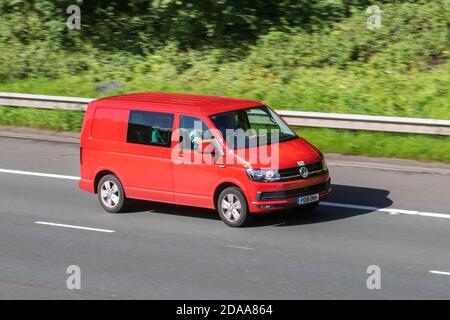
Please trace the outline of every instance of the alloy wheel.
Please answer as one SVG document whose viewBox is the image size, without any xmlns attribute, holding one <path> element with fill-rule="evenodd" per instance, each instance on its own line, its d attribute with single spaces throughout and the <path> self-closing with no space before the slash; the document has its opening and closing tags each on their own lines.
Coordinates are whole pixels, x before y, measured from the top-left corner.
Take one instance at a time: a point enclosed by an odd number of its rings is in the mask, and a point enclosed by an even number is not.
<svg viewBox="0 0 450 320">
<path fill-rule="evenodd" d="M 120 194 L 119 189 L 115 183 L 112 181 L 108 180 L 103 183 L 103 184 L 101 188 L 101 197 L 103 204 L 109 208 L 114 208 L 119 203 L 120 199 Z"/>
<path fill-rule="evenodd" d="M 221 208 L 223 215 L 227 220 L 231 222 L 235 222 L 240 218 L 242 209 L 242 206 L 240 201 L 236 195 L 230 193 L 225 196 L 222 200 L 221 204 Z"/>
</svg>

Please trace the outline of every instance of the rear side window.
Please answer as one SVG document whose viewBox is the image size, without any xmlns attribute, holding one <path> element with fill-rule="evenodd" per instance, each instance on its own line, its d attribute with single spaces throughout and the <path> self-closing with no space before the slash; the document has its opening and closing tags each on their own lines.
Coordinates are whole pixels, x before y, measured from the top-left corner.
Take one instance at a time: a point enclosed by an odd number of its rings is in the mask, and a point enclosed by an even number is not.
<svg viewBox="0 0 450 320">
<path fill-rule="evenodd" d="M 127 142 L 130 143 L 170 147 L 171 143 L 171 137 L 173 125 L 173 114 L 153 112 L 137 111 L 130 111 L 129 121 L 127 135 Z"/>
</svg>

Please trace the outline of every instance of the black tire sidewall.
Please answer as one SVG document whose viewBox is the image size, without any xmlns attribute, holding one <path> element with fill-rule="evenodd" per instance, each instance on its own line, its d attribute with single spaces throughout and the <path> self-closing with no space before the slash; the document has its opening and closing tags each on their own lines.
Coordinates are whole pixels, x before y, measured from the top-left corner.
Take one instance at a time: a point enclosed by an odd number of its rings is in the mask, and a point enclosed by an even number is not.
<svg viewBox="0 0 450 320">
<path fill-rule="evenodd" d="M 101 205 L 104 210 L 110 213 L 118 213 L 122 211 L 124 207 L 125 201 L 125 194 L 121 183 L 119 179 L 114 175 L 107 175 L 103 177 L 102 177 L 98 184 L 97 189 L 98 199 Z M 103 202 L 101 198 L 101 188 L 105 181 L 110 181 L 114 182 L 117 186 L 119 190 L 119 194 L 120 196 L 119 203 L 113 208 L 107 207 Z"/>
<path fill-rule="evenodd" d="M 218 198 L 217 203 L 217 210 L 222 221 L 226 224 L 231 227 L 241 227 L 247 224 L 251 217 L 246 199 L 244 195 L 240 189 L 236 187 L 228 187 L 221 192 Z M 221 206 L 222 201 L 225 196 L 230 193 L 235 195 L 241 203 L 242 210 L 240 218 L 234 223 L 229 221 L 223 216 Z"/>
</svg>

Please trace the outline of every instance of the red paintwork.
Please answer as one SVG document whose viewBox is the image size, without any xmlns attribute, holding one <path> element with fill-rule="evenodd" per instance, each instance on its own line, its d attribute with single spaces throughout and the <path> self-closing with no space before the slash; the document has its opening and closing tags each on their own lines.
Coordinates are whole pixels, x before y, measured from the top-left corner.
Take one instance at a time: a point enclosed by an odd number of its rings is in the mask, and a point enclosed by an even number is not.
<svg viewBox="0 0 450 320">
<path fill-rule="evenodd" d="M 224 183 L 237 185 L 244 192 L 251 212 L 256 213 L 279 210 L 279 208 L 263 209 L 257 208 L 257 204 L 287 204 L 295 206 L 295 198 L 275 201 L 256 201 L 256 192 L 293 189 L 326 182 L 329 178 L 328 173 L 304 180 L 284 182 L 254 182 L 249 179 L 242 163 L 227 165 L 222 169 L 220 160 L 213 164 L 188 164 L 174 165 L 171 158 L 172 152 L 182 152 L 175 148 L 178 137 L 174 134 L 179 125 L 180 114 L 201 118 L 211 128 L 216 128 L 208 116 L 218 113 L 263 105 L 261 102 L 241 99 L 198 95 L 155 93 L 139 93 L 109 97 L 96 100 L 90 103 L 85 114 L 80 143 L 82 152 L 80 189 L 95 193 L 94 182 L 97 175 L 104 170 L 114 173 L 122 183 L 127 197 L 131 198 L 209 208 L 214 208 L 214 194 L 216 189 Z M 156 111 L 174 114 L 174 124 L 171 148 L 126 143 L 128 119 L 130 110 Z M 279 169 L 288 168 L 297 166 L 297 161 L 303 160 L 306 164 L 320 161 L 321 157 L 320 151 L 300 137 L 279 144 L 280 156 Z M 244 159 L 251 153 L 258 150 L 245 150 Z M 320 193 L 321 199 L 326 197 L 331 190 Z M 264 168 L 264 166 L 253 165 L 254 168 Z M 229 151 L 224 144 L 225 152 Z"/>
</svg>

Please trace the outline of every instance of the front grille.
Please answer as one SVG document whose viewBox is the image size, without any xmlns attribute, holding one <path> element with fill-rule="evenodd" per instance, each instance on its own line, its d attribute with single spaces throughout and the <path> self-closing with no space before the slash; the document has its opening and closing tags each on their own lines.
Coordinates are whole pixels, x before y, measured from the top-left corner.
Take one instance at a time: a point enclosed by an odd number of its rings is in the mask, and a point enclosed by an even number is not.
<svg viewBox="0 0 450 320">
<path fill-rule="evenodd" d="M 257 200 L 281 200 L 296 197 L 300 197 L 321 192 L 329 189 L 330 185 L 330 180 L 326 181 L 328 182 L 296 189 L 277 191 L 268 192 L 264 192 L 258 193 Z"/>
<path fill-rule="evenodd" d="M 295 168 L 280 169 L 279 171 L 280 177 L 280 181 L 288 181 L 305 179 L 301 176 L 299 171 L 301 167 L 293 167 Z M 308 170 L 309 173 L 307 178 L 306 179 L 312 177 L 320 175 L 324 173 L 325 172 L 323 169 L 322 162 L 318 162 L 316 163 L 305 165 L 305 166 Z"/>
</svg>

